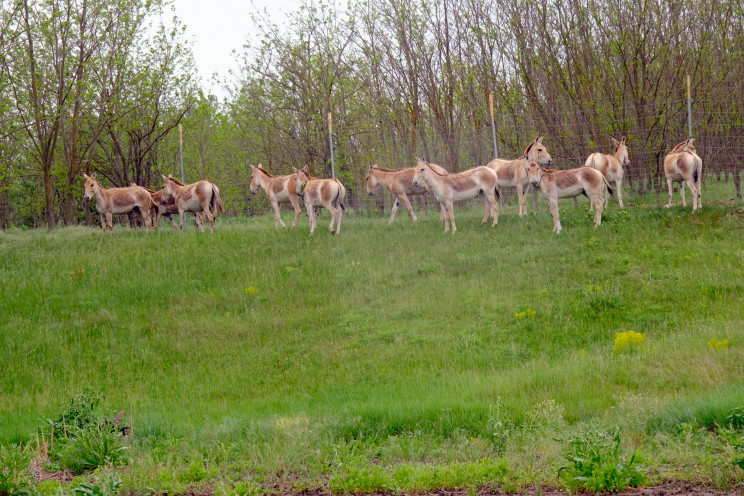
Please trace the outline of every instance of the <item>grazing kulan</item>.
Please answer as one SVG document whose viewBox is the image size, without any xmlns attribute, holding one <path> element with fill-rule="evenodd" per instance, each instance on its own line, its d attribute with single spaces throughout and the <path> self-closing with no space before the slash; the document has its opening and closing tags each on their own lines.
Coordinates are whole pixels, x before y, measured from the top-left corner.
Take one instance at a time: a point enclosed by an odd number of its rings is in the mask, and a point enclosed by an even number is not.
<svg viewBox="0 0 744 496">
<path fill-rule="evenodd" d="M 614 146 L 614 153 L 611 155 L 600 153 L 594 153 L 589 156 L 585 162 L 585 166 L 592 167 L 601 172 L 606 178 L 609 183 L 614 183 L 618 202 L 621 208 L 624 208 L 622 197 L 622 183 L 624 175 L 624 167 L 630 166 L 629 154 L 625 136 L 620 140 L 612 139 Z M 609 194 L 605 199 L 604 204 L 606 209 L 609 199 Z M 592 203 L 590 210 L 594 207 Z"/>
<path fill-rule="evenodd" d="M 202 180 L 195 183 L 187 184 L 182 183 L 170 175 L 166 176 L 160 174 L 164 181 L 162 202 L 166 202 L 171 198 L 175 198 L 175 204 L 179 213 L 179 230 L 183 229 L 185 212 L 192 212 L 196 214 L 203 211 L 210 223 L 210 229 L 213 234 L 214 230 L 214 225 L 216 213 L 220 208 L 224 211 L 217 187 L 210 181 L 206 180 Z M 203 232 L 203 221 L 199 215 L 195 216 L 199 229 Z"/>
<path fill-rule="evenodd" d="M 452 223 L 452 233 L 456 233 L 456 227 L 453 208 L 454 202 L 469 200 L 483 193 L 486 203 L 486 212 L 481 223 L 485 223 L 489 216 L 493 217 L 492 227 L 498 223 L 498 203 L 495 199 L 500 198 L 496 174 L 491 168 L 484 166 L 476 167 L 459 173 L 447 174 L 442 174 L 433 169 L 430 164 L 419 158 L 414 175 L 413 184 L 419 187 L 427 185 L 447 215 L 445 219 L 445 232 L 449 231 L 449 223 Z"/>
<path fill-rule="evenodd" d="M 378 187 L 383 186 L 392 192 L 396 199 L 391 210 L 391 215 L 388 224 L 392 224 L 398 209 L 401 204 L 406 208 L 414 223 L 417 223 L 417 217 L 413 209 L 408 197 L 423 194 L 427 191 L 426 186 L 417 186 L 413 184 L 413 180 L 415 171 L 413 167 L 394 170 L 382 168 L 375 164 L 370 167 L 366 180 L 368 195 L 372 196 Z M 429 164 L 431 168 L 441 174 L 447 174 L 448 170 L 436 164 Z M 444 212 L 442 212 L 442 221 L 444 218 Z"/>
<path fill-rule="evenodd" d="M 103 231 L 109 230 L 113 235 L 113 214 L 121 214 L 136 210 L 142 215 L 148 232 L 152 224 L 151 213 L 153 202 L 151 197 L 147 190 L 138 186 L 133 186 L 118 188 L 104 188 L 98 183 L 95 172 L 91 177 L 85 173 L 84 194 L 85 199 L 95 199 L 96 208 L 100 215 L 101 227 Z"/>
<path fill-rule="evenodd" d="M 566 170 L 555 170 L 543 169 L 536 161 L 532 160 L 527 163 L 527 175 L 532 186 L 538 188 L 543 197 L 548 201 L 554 221 L 554 232 L 558 233 L 562 231 L 558 207 L 558 199 L 565 198 L 572 198 L 583 194 L 588 197 L 596 209 L 594 220 L 595 226 L 600 226 L 603 207 L 602 195 L 606 189 L 612 194 L 612 189 L 602 173 L 592 167 L 582 167 Z"/>
<path fill-rule="evenodd" d="M 273 176 L 259 164 L 258 167 L 251 165 L 253 171 L 250 182 L 250 190 L 253 194 L 257 193 L 259 186 L 264 190 L 271 204 L 274 213 L 275 221 L 275 228 L 281 227 L 286 228 L 285 223 L 281 220 L 279 203 L 289 203 L 294 210 L 295 216 L 292 225 L 294 229 L 301 214 L 299 198 L 296 192 L 296 174 L 287 175 Z"/>
<path fill-rule="evenodd" d="M 682 200 L 683 206 L 686 207 L 685 191 L 684 183 L 687 183 L 692 195 L 693 206 L 692 213 L 702 209 L 701 198 L 702 160 L 697 154 L 693 143 L 695 139 L 691 137 L 675 146 L 672 150 L 664 159 L 663 163 L 668 189 L 668 201 L 666 205 L 667 209 L 673 205 L 672 201 L 673 183 L 680 182 L 680 193 Z"/>
<path fill-rule="evenodd" d="M 332 234 L 336 234 L 340 233 L 340 226 L 343 213 L 345 209 L 344 203 L 346 192 L 345 188 L 341 182 L 337 179 L 320 179 L 311 177 L 307 171 L 292 168 L 297 177 L 296 186 L 296 194 L 303 198 L 305 208 L 309 218 L 310 228 L 310 234 L 312 235 L 316 227 L 316 220 L 315 207 L 322 207 L 329 211 L 331 215 L 331 221 L 329 227 Z M 336 224 L 335 230 L 334 223 Z"/>
<path fill-rule="evenodd" d="M 530 160 L 535 160 L 539 164 L 543 166 L 550 166 L 552 159 L 542 142 L 543 137 L 538 135 L 527 147 L 521 157 L 513 160 L 499 159 L 493 160 L 486 165 L 497 173 L 499 187 L 516 187 L 519 206 L 519 213 L 520 217 L 527 214 L 527 206 L 526 189 L 529 184 L 526 175 L 526 166 Z"/>
</svg>

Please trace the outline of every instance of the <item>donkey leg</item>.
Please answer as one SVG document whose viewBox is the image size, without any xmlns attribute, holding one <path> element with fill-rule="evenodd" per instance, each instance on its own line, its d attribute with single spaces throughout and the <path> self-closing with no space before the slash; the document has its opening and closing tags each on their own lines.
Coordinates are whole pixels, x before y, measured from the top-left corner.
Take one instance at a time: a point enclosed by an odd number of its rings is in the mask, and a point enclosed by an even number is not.
<svg viewBox="0 0 744 496">
<path fill-rule="evenodd" d="M 672 200 L 673 182 L 671 178 L 667 176 L 668 196 L 668 201 L 665 207 L 668 208 L 672 206 Z"/>
<path fill-rule="evenodd" d="M 396 197 L 391 209 L 391 215 L 388 222 L 388 225 L 392 224 L 396 213 L 399 207 L 400 201 L 400 199 Z"/>
<path fill-rule="evenodd" d="M 152 227 L 152 217 L 151 212 L 149 209 L 145 212 L 143 212 L 143 215 L 146 228 L 146 232 L 149 232 L 151 227 Z"/>
<path fill-rule="evenodd" d="M 337 215 L 336 226 L 336 234 L 340 234 L 340 226 L 343 215 L 343 210 L 340 205 L 337 204 L 335 208 L 336 208 Z"/>
<path fill-rule="evenodd" d="M 491 213 L 491 207 L 490 203 L 487 198 L 486 200 L 485 198 L 484 205 L 484 216 L 481 222 L 481 224 L 485 224 L 488 219 L 492 214 Z"/>
<path fill-rule="evenodd" d="M 336 221 L 337 217 L 337 210 L 330 202 L 323 206 L 328 210 L 331 218 L 331 221 L 329 225 L 329 229 L 332 234 L 336 234 L 336 230 L 334 229 L 334 225 Z"/>
<path fill-rule="evenodd" d="M 285 224 L 282 220 L 280 214 L 280 209 L 277 201 L 272 199 L 271 203 L 275 218 L 275 229 L 279 228 L 280 224 L 282 228 L 286 228 Z"/>
<path fill-rule="evenodd" d="M 194 212 L 196 225 L 197 225 L 201 232 L 204 232 L 203 223 L 203 216 L 199 213 L 195 213 Z"/>
<path fill-rule="evenodd" d="M 105 213 L 100 213 L 100 223 L 102 231 L 103 232 L 107 231 L 106 230 L 106 217 Z"/>
<path fill-rule="evenodd" d="M 551 199 L 549 202 L 550 210 L 554 220 L 554 227 L 553 231 L 559 235 L 562 229 L 559 216 L 559 212 L 557 199 Z"/>
<path fill-rule="evenodd" d="M 106 222 L 107 228 L 112 235 L 113 235 L 113 215 L 107 211 L 106 216 Z"/>
<path fill-rule="evenodd" d="M 595 227 L 601 225 L 601 220 L 603 209 L 603 199 L 600 193 L 593 195 L 590 199 L 591 203 L 595 205 L 596 209 L 594 220 Z"/>
<path fill-rule="evenodd" d="M 516 187 L 519 206 L 519 216 L 521 217 L 527 214 L 527 198 L 524 190 L 521 183 L 518 183 Z"/>
<path fill-rule="evenodd" d="M 311 235 L 314 233 L 316 220 L 315 214 L 315 210 L 313 206 L 307 202 L 305 204 L 309 222 L 310 233 Z"/>
<path fill-rule="evenodd" d="M 685 181 L 680 181 L 680 192 L 682 200 L 683 206 L 684 207 L 686 207 L 685 189 L 684 187 Z M 694 205 L 694 192 L 693 194 L 693 205 Z M 694 210 L 694 206 L 693 206 L 693 210 Z M 693 191 L 692 188 L 691 191 Z"/>
<path fill-rule="evenodd" d="M 207 217 L 210 222 L 210 231 L 212 234 L 214 233 L 215 217 L 211 212 L 210 210 L 207 210 Z"/>
<path fill-rule="evenodd" d="M 449 232 L 449 211 L 446 203 L 440 203 L 441 213 L 442 216 L 444 221 L 444 231 L 445 233 Z"/>
<path fill-rule="evenodd" d="M 482 223 L 483 225 L 488 217 L 493 217 L 493 221 L 490 227 L 494 227 L 498 221 L 498 204 L 494 194 L 487 195 L 484 191 L 484 196 L 486 212 L 486 216 Z"/>
<path fill-rule="evenodd" d="M 689 186 L 690 190 L 692 198 L 693 209 L 693 213 L 697 211 L 699 206 L 697 202 L 697 195 L 698 193 L 692 178 L 691 178 L 687 180 L 688 188 Z"/>
<path fill-rule="evenodd" d="M 294 210 L 295 214 L 294 221 L 293 219 L 292 227 L 295 228 L 299 218 L 301 214 L 301 211 L 297 197 L 290 197 L 290 202 Z"/>
<path fill-rule="evenodd" d="M 456 228 L 454 216 L 453 202 L 447 202 L 448 217 L 452 226 L 452 234 L 454 235 L 456 231 Z"/>
<path fill-rule="evenodd" d="M 401 202 L 409 214 L 415 224 L 417 221 L 417 217 L 413 208 L 406 194 L 402 192 L 401 196 L 398 197 L 400 202 Z M 391 216 L 391 223 L 392 221 L 392 214 Z"/>
<path fill-rule="evenodd" d="M 184 210 L 179 209 L 179 230 L 181 231 L 183 230 L 184 222 Z"/>
</svg>

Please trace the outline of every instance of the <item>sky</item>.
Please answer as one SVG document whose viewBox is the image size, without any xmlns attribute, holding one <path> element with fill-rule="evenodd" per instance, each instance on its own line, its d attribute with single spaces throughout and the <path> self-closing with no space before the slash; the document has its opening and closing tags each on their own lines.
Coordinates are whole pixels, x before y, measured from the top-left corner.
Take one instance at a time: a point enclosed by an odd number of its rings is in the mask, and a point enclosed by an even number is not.
<svg viewBox="0 0 744 496">
<path fill-rule="evenodd" d="M 217 73 L 221 79 L 228 76 L 230 69 L 237 70 L 237 62 L 231 52 L 235 50 L 240 54 L 245 40 L 256 33 L 250 14 L 257 9 L 261 12 L 265 8 L 272 21 L 279 26 L 286 24 L 288 15 L 299 8 L 301 0 L 257 0 L 247 1 L 225 0 L 174 0 L 175 14 L 186 26 L 187 39 L 194 42 L 193 51 L 195 60 L 204 88 L 221 98 L 226 95 L 219 87 L 210 85 L 210 80 L 213 73 Z"/>
</svg>

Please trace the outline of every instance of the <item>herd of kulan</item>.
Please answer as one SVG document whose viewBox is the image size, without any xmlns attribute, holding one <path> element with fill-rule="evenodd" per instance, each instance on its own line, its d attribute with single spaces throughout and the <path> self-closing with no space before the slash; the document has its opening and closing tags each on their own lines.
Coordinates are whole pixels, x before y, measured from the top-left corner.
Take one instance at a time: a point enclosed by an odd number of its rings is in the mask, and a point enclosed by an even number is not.
<svg viewBox="0 0 744 496">
<path fill-rule="evenodd" d="M 367 191 L 371 196 L 382 185 L 396 197 L 388 223 L 392 223 L 397 210 L 402 203 L 415 223 L 417 218 L 409 200 L 409 196 L 431 193 L 440 204 L 440 219 L 444 221 L 446 231 L 456 232 L 453 203 L 481 197 L 486 201 L 483 223 L 493 216 L 492 226 L 498 222 L 500 187 L 516 187 L 520 217 L 527 213 L 526 192 L 529 186 L 538 189 L 549 204 L 554 221 L 554 232 L 560 233 L 561 229 L 557 199 L 586 195 L 591 201 L 590 209 L 596 209 L 594 224 L 600 226 L 602 211 L 614 189 L 609 185 L 614 182 L 618 204 L 623 207 L 622 194 L 623 168 L 630 163 L 625 136 L 620 140 L 614 139 L 614 154 L 592 153 L 581 167 L 565 170 L 548 169 L 552 159 L 542 142 L 542 137 L 538 137 L 527 146 L 523 155 L 515 160 L 495 159 L 488 164 L 457 173 L 450 173 L 442 167 L 419 158 L 416 167 L 393 170 L 371 165 L 367 178 Z M 147 231 L 154 223 L 156 230 L 161 216 L 167 216 L 174 226 L 173 214 L 178 213 L 182 230 L 185 212 L 193 213 L 199 228 L 203 231 L 203 220 L 208 219 L 213 233 L 216 214 L 225 212 L 217 186 L 208 179 L 185 185 L 171 176 L 162 176 L 165 185 L 157 193 L 134 184 L 120 188 L 103 188 L 93 176 L 85 175 L 84 195 L 86 199 L 95 199 L 96 207 L 101 216 L 101 228 L 113 232 L 112 215 L 137 211 L 143 216 Z M 275 227 L 286 227 L 280 216 L 280 203 L 290 203 L 294 210 L 294 228 L 301 213 L 299 199 L 303 198 L 312 235 L 316 226 L 316 208 L 326 208 L 331 215 L 330 231 L 335 234 L 339 232 L 344 208 L 345 188 L 338 179 L 321 179 L 310 176 L 306 169 L 294 169 L 291 175 L 272 175 L 260 165 L 252 168 L 250 191 L 255 194 L 260 187 L 264 190 L 274 211 Z M 701 192 L 702 162 L 693 144 L 692 137 L 673 148 L 663 161 L 669 195 L 667 207 L 672 205 L 672 184 L 679 181 L 682 204 L 686 206 L 684 182 L 692 193 L 693 213 L 701 208 Z"/>
</svg>

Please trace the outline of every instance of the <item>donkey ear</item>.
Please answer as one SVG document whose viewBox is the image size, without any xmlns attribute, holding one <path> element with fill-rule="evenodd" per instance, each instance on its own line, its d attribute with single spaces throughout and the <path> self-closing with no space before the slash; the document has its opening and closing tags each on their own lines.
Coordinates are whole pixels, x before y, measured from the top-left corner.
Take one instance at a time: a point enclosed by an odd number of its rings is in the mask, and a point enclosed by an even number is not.
<svg viewBox="0 0 744 496">
<path fill-rule="evenodd" d="M 542 145 L 543 136 L 541 135 L 537 137 L 535 141 L 537 143 L 541 143 Z"/>
<path fill-rule="evenodd" d="M 626 136 L 623 136 L 621 140 L 621 143 L 624 143 L 622 144 L 626 143 Z"/>
<path fill-rule="evenodd" d="M 257 167 L 258 169 L 265 170 L 262 164 L 260 162 Z"/>
<path fill-rule="evenodd" d="M 84 178 L 89 179 L 90 179 L 90 175 L 89 177 L 86 173 L 83 173 Z"/>
<path fill-rule="evenodd" d="M 611 137 L 611 139 L 614 145 L 618 145 L 620 142 L 616 139 L 613 137 Z"/>
<path fill-rule="evenodd" d="M 166 182 L 168 182 L 169 178 L 162 174 L 161 175 L 162 179 Z"/>
<path fill-rule="evenodd" d="M 687 144 L 689 145 L 693 145 L 695 138 L 691 137 L 689 139 L 688 137 Z"/>
</svg>

